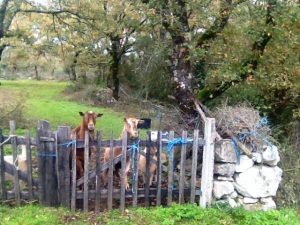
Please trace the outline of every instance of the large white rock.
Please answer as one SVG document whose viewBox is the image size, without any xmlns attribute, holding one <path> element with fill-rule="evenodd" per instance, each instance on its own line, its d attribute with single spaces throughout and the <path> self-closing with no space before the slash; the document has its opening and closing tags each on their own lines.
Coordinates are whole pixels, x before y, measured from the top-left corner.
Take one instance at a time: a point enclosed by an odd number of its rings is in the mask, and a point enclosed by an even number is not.
<svg viewBox="0 0 300 225">
<path fill-rule="evenodd" d="M 262 210 L 267 211 L 272 209 L 276 209 L 276 204 L 273 199 L 272 197 L 267 197 L 269 198 L 261 198 L 261 200 L 260 200 L 263 205 L 262 206 Z"/>
<path fill-rule="evenodd" d="M 240 163 L 236 165 L 236 167 L 235 171 L 239 173 L 244 172 L 250 168 L 254 165 L 254 163 L 252 159 L 245 155 L 241 155 L 240 158 Z"/>
<path fill-rule="evenodd" d="M 278 167 L 258 166 L 254 166 L 242 173 L 236 174 L 235 179 L 234 186 L 237 192 L 246 197 L 255 198 L 262 198 L 266 197 L 275 196 L 280 182 L 282 178 L 282 170 Z"/>
<path fill-rule="evenodd" d="M 213 184 L 213 195 L 214 195 L 216 199 L 220 199 L 231 195 L 234 191 L 234 189 L 233 182 L 225 181 L 214 181 Z"/>
<path fill-rule="evenodd" d="M 237 161 L 237 159 L 236 154 L 231 141 L 230 139 L 225 139 L 218 141 L 215 146 L 215 162 L 221 162 L 232 163 L 236 163 Z"/>
<path fill-rule="evenodd" d="M 234 174 L 236 165 L 235 164 L 227 163 L 215 163 L 214 168 L 214 174 L 220 175 L 223 176 L 231 177 Z"/>
<path fill-rule="evenodd" d="M 268 165 L 271 166 L 276 166 L 280 160 L 280 157 L 278 152 L 278 148 L 276 146 L 272 145 L 268 146 L 264 146 L 263 148 L 264 150 L 262 154 L 263 162 L 263 163 Z"/>
<path fill-rule="evenodd" d="M 246 204 L 253 204 L 258 202 L 258 199 L 246 197 L 243 199 L 243 203 Z"/>
<path fill-rule="evenodd" d="M 252 160 L 256 163 L 261 164 L 262 162 L 262 153 L 254 152 L 252 154 Z"/>
</svg>

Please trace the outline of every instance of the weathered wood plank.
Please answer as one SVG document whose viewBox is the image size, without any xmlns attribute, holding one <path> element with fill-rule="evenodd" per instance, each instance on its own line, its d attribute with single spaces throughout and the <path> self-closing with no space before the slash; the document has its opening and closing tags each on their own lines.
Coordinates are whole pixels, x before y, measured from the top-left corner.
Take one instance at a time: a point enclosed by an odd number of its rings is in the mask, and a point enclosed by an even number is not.
<svg viewBox="0 0 300 225">
<path fill-rule="evenodd" d="M 141 148 L 140 147 L 138 143 L 138 149 L 133 149 L 131 146 L 131 164 L 133 168 L 132 171 L 133 176 L 132 177 L 132 191 L 133 197 L 132 195 L 133 200 L 132 205 L 133 207 L 137 207 L 138 195 L 138 178 L 139 174 L 138 165 L 139 153 Z"/>
<path fill-rule="evenodd" d="M 168 171 L 168 194 L 167 205 L 171 205 L 172 201 L 173 184 L 174 164 L 174 152 L 172 148 L 169 153 Z M 169 140 L 169 141 L 173 141 L 174 139 L 174 131 L 170 131 Z"/>
<path fill-rule="evenodd" d="M 85 131 L 85 140 L 84 157 L 84 193 L 83 208 L 84 212 L 88 212 L 88 202 L 89 198 L 88 193 L 88 185 L 89 181 L 88 177 L 89 167 L 89 135 L 88 131 Z"/>
<path fill-rule="evenodd" d="M 157 174 L 157 183 L 156 187 L 157 189 L 156 200 L 156 204 L 157 206 L 161 205 L 161 180 L 162 162 L 161 154 L 162 152 L 162 135 L 160 131 L 159 131 L 157 135 L 157 168 L 156 170 Z"/>
<path fill-rule="evenodd" d="M 185 173 L 186 155 L 186 144 L 182 144 L 181 151 L 180 169 L 179 189 L 179 204 L 184 203 L 184 193 L 185 177 Z M 185 140 L 187 139 L 187 131 L 183 131 L 182 134 L 182 139 Z"/>
<path fill-rule="evenodd" d="M 151 134 L 149 131 L 147 134 L 147 138 L 149 142 L 146 149 L 146 168 L 145 185 L 145 207 L 149 207 L 150 203 L 149 191 L 150 187 L 150 166 L 151 148 Z"/>
<path fill-rule="evenodd" d="M 113 140 L 113 132 L 111 132 L 110 146 L 109 159 L 109 163 L 108 180 L 108 196 L 107 200 L 108 210 L 110 210 L 112 209 L 113 189 L 113 167 L 114 169 L 113 160 L 114 151 Z"/>
<path fill-rule="evenodd" d="M 124 132 L 122 136 L 122 150 L 121 165 L 122 169 L 121 170 L 121 177 L 120 200 L 120 209 L 123 213 L 125 209 L 125 196 L 126 180 L 129 178 L 125 177 L 128 175 L 125 172 L 126 168 L 127 150 L 127 132 Z"/>
<path fill-rule="evenodd" d="M 13 176 L 14 172 L 14 165 L 11 164 L 5 161 L 4 160 L 5 172 L 6 173 L 7 173 Z M 18 170 L 18 174 L 19 180 L 21 180 L 25 182 L 25 184 L 28 180 L 28 178 L 27 173 L 24 172 L 20 170 Z M 32 179 L 33 186 L 38 187 L 39 183 L 40 182 L 36 179 Z"/>
<path fill-rule="evenodd" d="M 30 143 L 30 134 L 29 130 L 26 130 L 25 133 L 25 138 L 26 146 L 25 144 L 26 149 L 26 153 L 27 169 L 27 182 L 28 188 L 29 200 L 33 200 L 33 190 L 32 173 L 32 155 Z"/>
<path fill-rule="evenodd" d="M 69 161 L 70 155 L 70 148 L 68 148 L 67 143 L 72 142 L 69 139 L 71 131 L 71 128 L 68 126 L 59 126 L 57 130 L 57 145 L 56 143 L 57 149 L 57 168 L 58 174 L 57 172 L 58 180 L 58 188 L 59 200 L 60 204 L 66 207 L 70 207 L 70 196 L 71 192 L 70 187 L 70 166 Z"/>
<path fill-rule="evenodd" d="M 14 173 L 14 188 L 16 204 L 19 205 L 20 205 L 20 188 L 18 172 L 18 167 L 19 163 L 18 160 L 19 160 L 18 156 L 18 152 L 16 140 L 15 131 L 15 122 L 13 121 L 9 121 L 10 130 L 11 140 L 12 153 L 13 157 Z"/>
<path fill-rule="evenodd" d="M 76 133 L 73 138 L 72 151 L 72 173 L 71 194 L 71 211 L 73 211 L 73 213 L 76 209 L 76 171 L 76 154 L 77 150 L 76 141 Z"/>
<path fill-rule="evenodd" d="M 1 198 L 2 200 L 6 200 L 7 198 L 6 188 L 5 177 L 5 167 L 4 154 L 4 150 L 2 144 L 0 147 L 0 182 L 1 194 Z M 3 138 L 3 135 L 1 127 L 0 130 L 0 143 L 3 143 L 6 139 Z"/>
<path fill-rule="evenodd" d="M 191 188 L 190 203 L 193 204 L 195 203 L 195 193 L 196 175 L 197 170 L 198 152 L 198 140 L 199 130 L 194 130 L 193 138 L 192 163 L 191 180 Z"/>
<path fill-rule="evenodd" d="M 96 138 L 97 142 L 96 155 L 96 193 L 95 212 L 98 213 L 100 212 L 100 208 L 101 192 L 101 182 L 100 184 L 101 178 L 101 166 L 100 162 L 101 146 L 101 136 L 99 131 L 97 131 Z"/>
<path fill-rule="evenodd" d="M 42 142 L 40 146 L 43 149 L 39 149 L 38 158 L 40 158 L 43 164 L 40 176 L 43 176 L 42 181 L 43 179 L 44 185 L 44 189 L 42 190 L 43 194 L 43 198 L 42 203 L 43 204 L 47 206 L 57 206 L 58 204 L 58 196 L 57 194 L 58 192 L 57 177 L 55 165 L 56 158 L 55 143 L 53 142 Z M 49 122 L 45 121 L 39 121 L 39 126 L 38 130 L 39 130 L 41 135 L 38 137 L 43 137 L 54 138 L 54 135 L 51 129 Z"/>
<path fill-rule="evenodd" d="M 200 198 L 200 206 L 204 208 L 207 206 L 210 206 L 212 197 L 213 180 L 214 158 L 214 146 L 215 124 L 215 119 L 213 118 L 207 118 L 205 122 L 204 135 L 204 139 L 206 140 L 206 144 L 204 146 L 203 156 L 202 173 L 202 177 L 201 190 L 202 194 Z"/>
</svg>

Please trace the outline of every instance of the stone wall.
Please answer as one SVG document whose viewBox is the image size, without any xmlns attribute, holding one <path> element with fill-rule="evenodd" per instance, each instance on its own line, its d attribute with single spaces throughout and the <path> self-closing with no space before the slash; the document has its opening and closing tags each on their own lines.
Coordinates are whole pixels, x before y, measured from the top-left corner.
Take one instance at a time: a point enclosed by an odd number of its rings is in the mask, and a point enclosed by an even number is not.
<svg viewBox="0 0 300 225">
<path fill-rule="evenodd" d="M 278 150 L 276 146 L 263 146 L 261 153 L 253 152 L 253 157 L 249 158 L 245 155 L 241 154 L 238 161 L 236 152 L 230 140 L 225 139 L 216 143 L 215 154 L 214 179 L 213 194 L 215 202 L 227 202 L 233 207 L 242 206 L 246 209 L 252 210 L 267 210 L 277 208 L 274 199 L 280 182 L 282 178 L 282 170 L 277 165 L 280 160 Z"/>
</svg>

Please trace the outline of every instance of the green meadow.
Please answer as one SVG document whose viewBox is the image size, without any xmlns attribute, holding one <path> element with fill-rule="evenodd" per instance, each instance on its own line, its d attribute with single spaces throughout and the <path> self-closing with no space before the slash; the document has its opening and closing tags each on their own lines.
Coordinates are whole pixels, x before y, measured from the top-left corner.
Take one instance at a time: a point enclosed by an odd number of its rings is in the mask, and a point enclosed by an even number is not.
<svg viewBox="0 0 300 225">
<path fill-rule="evenodd" d="M 20 80 L 8 81 L 1 80 L 0 95 L 8 95 L 14 98 L 19 98 L 24 106 L 24 115 L 30 122 L 30 127 L 26 127 L 34 132 L 36 125 L 37 127 L 38 120 L 46 120 L 50 122 L 52 129 L 56 129 L 57 126 L 67 125 L 73 128 L 81 123 L 81 118 L 79 115 L 79 111 L 89 111 L 91 110 L 96 112 L 103 113 L 103 116 L 97 121 L 96 128 L 102 132 L 104 136 L 108 137 L 112 130 L 115 137 L 118 137 L 123 126 L 123 119 L 124 115 L 122 113 L 116 112 L 109 108 L 99 107 L 94 107 L 87 104 L 82 104 L 78 102 L 70 100 L 67 95 L 64 94 L 64 91 L 69 84 L 68 82 L 47 81 Z M 18 129 L 16 133 L 21 134 L 23 129 Z M 17 128 L 18 124 L 16 124 Z"/>
</svg>

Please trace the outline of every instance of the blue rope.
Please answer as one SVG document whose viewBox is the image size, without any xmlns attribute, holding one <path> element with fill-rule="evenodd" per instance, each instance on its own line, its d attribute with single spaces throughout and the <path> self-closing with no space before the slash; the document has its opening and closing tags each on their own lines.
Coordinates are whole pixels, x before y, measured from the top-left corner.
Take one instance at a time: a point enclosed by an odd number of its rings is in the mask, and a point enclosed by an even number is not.
<svg viewBox="0 0 300 225">
<path fill-rule="evenodd" d="M 176 139 L 168 141 L 167 148 L 167 152 L 169 156 L 170 154 L 173 149 L 175 145 L 183 144 L 187 144 L 193 142 L 193 140 L 192 139 L 188 139 L 176 138 Z"/>
<path fill-rule="evenodd" d="M 68 148 L 69 147 L 73 144 L 74 144 L 77 142 L 74 140 L 71 141 L 59 144 L 59 146 L 64 146 Z"/>
<path fill-rule="evenodd" d="M 237 159 L 237 163 L 240 164 L 240 150 L 236 142 L 235 138 L 234 137 L 231 141 L 232 144 L 235 151 L 235 152 Z"/>
<path fill-rule="evenodd" d="M 132 169 L 132 193 L 135 193 L 136 192 L 135 188 L 136 189 L 134 184 L 137 179 L 136 173 L 137 169 L 137 154 L 139 150 L 139 141 L 140 143 L 139 139 L 137 142 L 132 144 L 130 148 L 131 150 Z"/>
</svg>

